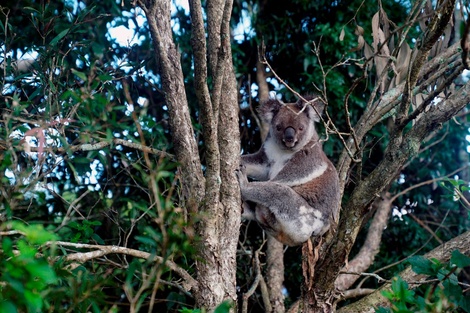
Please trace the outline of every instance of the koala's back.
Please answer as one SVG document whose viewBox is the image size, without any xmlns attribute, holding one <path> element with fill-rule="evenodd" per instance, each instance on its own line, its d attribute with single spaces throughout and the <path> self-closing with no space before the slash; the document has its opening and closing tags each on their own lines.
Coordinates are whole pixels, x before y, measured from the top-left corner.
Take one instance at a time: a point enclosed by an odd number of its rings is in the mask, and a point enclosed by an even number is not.
<svg viewBox="0 0 470 313">
<path fill-rule="evenodd" d="M 299 230 L 303 228 L 314 230 L 312 235 L 321 235 L 330 227 L 331 223 L 337 221 L 340 205 L 339 180 L 336 169 L 332 163 L 323 152 L 321 145 L 317 142 L 310 142 L 301 150 L 295 153 L 289 161 L 285 163 L 283 168 L 279 173 L 272 181 L 282 183 L 287 185 L 307 202 L 310 207 L 299 206 L 298 208 L 290 210 L 291 218 L 304 222 L 294 226 Z"/>
<path fill-rule="evenodd" d="M 304 198 L 313 209 L 320 211 L 322 216 L 321 218 L 325 224 L 325 226 L 329 226 L 331 221 L 336 220 L 340 205 L 339 183 L 338 175 L 332 163 L 328 160 L 326 160 L 328 165 L 323 174 L 315 178 L 310 181 L 300 185 L 292 187 L 294 191 Z"/>
</svg>

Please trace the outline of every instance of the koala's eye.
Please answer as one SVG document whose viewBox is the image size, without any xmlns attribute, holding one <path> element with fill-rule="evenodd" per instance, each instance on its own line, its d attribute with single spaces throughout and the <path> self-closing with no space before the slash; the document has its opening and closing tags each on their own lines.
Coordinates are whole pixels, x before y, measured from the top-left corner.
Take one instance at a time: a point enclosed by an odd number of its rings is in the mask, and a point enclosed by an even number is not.
<svg viewBox="0 0 470 313">
<path fill-rule="evenodd" d="M 277 131 L 281 131 L 282 129 L 282 127 L 280 125 L 276 125 L 276 129 Z"/>
<path fill-rule="evenodd" d="M 300 130 L 298 131 L 303 131 L 304 129 L 303 125 L 302 127 L 301 125 L 298 129 Z"/>
</svg>

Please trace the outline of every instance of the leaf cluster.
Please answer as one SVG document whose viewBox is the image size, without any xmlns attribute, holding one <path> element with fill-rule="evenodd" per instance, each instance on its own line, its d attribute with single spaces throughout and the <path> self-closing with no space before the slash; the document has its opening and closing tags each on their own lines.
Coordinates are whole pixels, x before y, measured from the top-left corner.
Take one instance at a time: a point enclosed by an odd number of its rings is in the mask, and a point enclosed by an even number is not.
<svg viewBox="0 0 470 313">
<path fill-rule="evenodd" d="M 0 101 L 0 223 L 2 246 L 0 262 L 1 311 L 53 312 L 77 312 L 128 311 L 131 304 L 136 310 L 149 307 L 152 293 L 159 290 L 157 309 L 175 311 L 184 303 L 191 305 L 191 298 L 174 284 L 164 285 L 161 281 L 173 282 L 177 279 L 162 262 L 151 262 L 135 257 L 112 254 L 108 256 L 77 261 L 77 256 L 86 256 L 97 251 L 83 246 L 116 245 L 149 253 L 177 263 L 191 273 L 195 234 L 182 209 L 178 207 L 179 184 L 177 174 L 177 165 L 171 157 L 172 147 L 167 126 L 168 113 L 159 90 L 159 76 L 149 70 L 143 71 L 144 66 L 155 69 L 148 31 L 144 28 L 138 31 L 146 35 L 140 43 L 130 47 L 121 46 L 107 34 L 109 25 L 122 25 L 137 20 L 136 11 L 127 4 L 122 8 L 113 1 L 104 1 L 97 7 L 80 1 L 75 7 L 68 2 L 57 1 L 46 4 L 30 1 L 21 9 L 12 2 L 2 4 L 0 11 L 2 34 L 0 86 L 4 94 Z M 77 246 L 47 245 L 45 241 L 63 241 Z M 31 52 L 27 67 L 19 67 L 27 51 Z M 24 224 L 12 223 L 20 219 Z"/>
<path fill-rule="evenodd" d="M 420 286 L 414 290 L 410 289 L 409 284 L 400 277 L 393 278 L 391 286 L 391 291 L 383 291 L 382 293 L 391 303 L 391 308 L 386 308 L 380 307 L 375 311 L 379 313 L 394 312 L 408 313 L 415 312 L 457 312 L 461 310 L 464 312 L 470 312 L 470 298 L 464 290 L 468 289 L 468 285 L 462 284 L 462 280 L 457 274 L 463 269 L 470 266 L 470 258 L 456 250 L 452 252 L 451 259 L 446 264 L 435 259 L 427 259 L 421 256 L 415 256 L 409 259 L 413 271 L 418 274 L 427 276 L 426 281 L 420 283 Z M 467 287 L 462 288 L 462 285 Z"/>
</svg>

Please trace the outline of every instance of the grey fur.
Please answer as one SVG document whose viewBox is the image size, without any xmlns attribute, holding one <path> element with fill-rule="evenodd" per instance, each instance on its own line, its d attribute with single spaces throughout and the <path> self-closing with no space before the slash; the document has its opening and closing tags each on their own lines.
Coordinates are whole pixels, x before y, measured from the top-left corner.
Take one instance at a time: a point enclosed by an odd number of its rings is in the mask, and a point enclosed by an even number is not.
<svg viewBox="0 0 470 313">
<path fill-rule="evenodd" d="M 243 217 L 247 219 L 256 220 L 265 231 L 284 244 L 292 246 L 299 245 L 308 240 L 309 236 L 320 236 L 324 234 L 338 215 L 340 197 L 339 190 L 338 175 L 333 165 L 323 152 L 314 123 L 320 120 L 319 114 L 323 111 L 324 107 L 323 103 L 317 100 L 312 102 L 316 110 L 309 104 L 301 102 L 285 104 L 276 99 L 269 99 L 260 107 L 260 112 L 265 121 L 271 125 L 267 138 L 257 153 L 242 156 L 240 168 L 236 173 L 239 181 L 243 202 Z M 247 176 L 256 181 L 249 182 Z M 310 96 L 309 101 L 314 98 Z"/>
</svg>

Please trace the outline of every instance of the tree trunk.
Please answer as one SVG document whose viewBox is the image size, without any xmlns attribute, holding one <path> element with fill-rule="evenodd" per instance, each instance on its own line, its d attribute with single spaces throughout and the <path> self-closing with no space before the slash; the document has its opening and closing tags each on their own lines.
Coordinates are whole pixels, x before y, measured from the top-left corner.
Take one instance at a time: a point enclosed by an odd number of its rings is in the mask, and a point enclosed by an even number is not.
<svg viewBox="0 0 470 313">
<path fill-rule="evenodd" d="M 239 162 L 240 147 L 239 142 L 238 108 L 237 87 L 233 70 L 230 43 L 230 16 L 232 8 L 232 1 L 216 0 L 207 2 L 207 37 L 201 2 L 197 0 L 190 1 L 192 36 L 191 42 L 194 54 L 195 90 L 199 105 L 202 130 L 205 147 L 205 173 L 203 178 L 202 169 L 188 108 L 179 52 L 173 41 L 170 19 L 170 1 L 166 0 L 138 1 L 147 16 L 154 45 L 160 64 L 160 73 L 166 101 L 169 108 L 170 124 L 177 159 L 179 163 L 186 207 L 192 216 L 198 219 L 196 228 L 200 241 L 197 247 L 199 255 L 196 263 L 198 287 L 193 291 L 197 306 L 211 311 L 224 300 L 236 301 L 236 249 L 238 241 L 241 207 L 238 184 L 234 174 Z M 210 79 L 212 83 L 211 91 L 207 83 Z"/>
<path fill-rule="evenodd" d="M 267 244 L 267 271 L 266 275 L 268 288 L 269 292 L 269 299 L 274 313 L 281 313 L 285 312 L 284 300 L 284 296 L 282 292 L 284 277 L 284 262 L 283 258 L 284 254 L 284 250 L 283 244 L 278 241 L 272 237 L 268 235 Z"/>
</svg>

